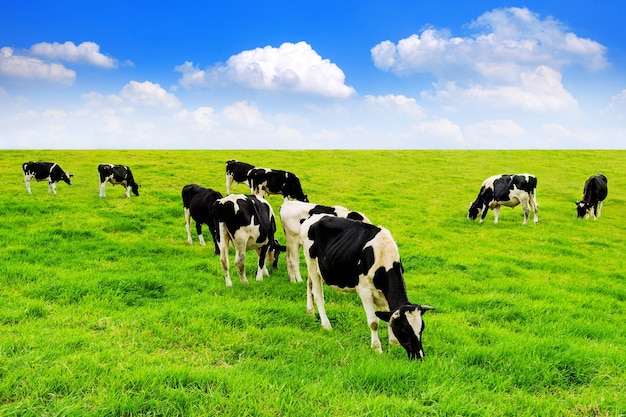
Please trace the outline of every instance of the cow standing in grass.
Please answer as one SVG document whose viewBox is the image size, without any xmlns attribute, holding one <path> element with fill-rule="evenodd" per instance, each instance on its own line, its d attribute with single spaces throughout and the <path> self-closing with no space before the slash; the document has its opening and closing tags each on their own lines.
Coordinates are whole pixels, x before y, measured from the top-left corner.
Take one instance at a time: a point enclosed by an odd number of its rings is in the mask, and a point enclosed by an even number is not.
<svg viewBox="0 0 626 417">
<path fill-rule="evenodd" d="M 140 186 L 136 183 L 131 170 L 128 166 L 123 165 L 105 164 L 100 164 L 98 167 L 100 182 L 100 189 L 99 198 L 106 198 L 105 187 L 106 183 L 108 182 L 114 185 L 120 184 L 126 188 L 125 196 L 129 199 L 131 190 L 136 196 L 140 196 L 138 190 Z"/>
<path fill-rule="evenodd" d="M 219 254 L 219 248 L 217 238 L 217 223 L 214 211 L 214 202 L 223 197 L 221 193 L 212 189 L 203 187 L 196 184 L 190 184 L 183 187 L 182 192 L 182 196 L 188 243 L 192 245 L 191 229 L 190 224 L 192 219 L 194 220 L 199 241 L 201 246 L 205 246 L 205 241 L 202 232 L 202 225 L 207 224 L 214 243 L 214 250 L 215 254 Z"/>
<path fill-rule="evenodd" d="M 480 223 L 482 223 L 489 209 L 494 210 L 494 224 L 497 224 L 501 206 L 514 207 L 521 204 L 524 212 L 524 218 L 523 225 L 527 224 L 530 213 L 529 205 L 534 211 L 534 223 L 538 224 L 538 206 L 535 199 L 536 195 L 537 180 L 535 176 L 527 174 L 516 174 L 512 175 L 504 174 L 489 177 L 483 182 L 476 200 L 470 204 L 467 217 L 471 220 L 475 220 L 482 212 Z"/>
<path fill-rule="evenodd" d="M 317 214 L 302 222 L 301 235 L 308 271 L 307 300 L 307 313 L 314 314 L 316 305 L 322 325 L 326 329 L 332 328 L 324 308 L 323 282 L 341 291 L 356 292 L 362 301 L 371 333 L 371 347 L 382 354 L 382 348 L 378 336 L 379 318 L 388 322 L 389 343 L 399 342 L 407 352 L 409 359 L 422 359 L 424 355 L 422 344 L 422 332 L 424 328 L 422 314 L 434 307 L 410 303 L 408 299 L 398 248 L 388 230 L 366 223 L 325 214 Z"/>
<path fill-rule="evenodd" d="M 263 168 L 255 168 L 248 173 L 249 179 L 253 193 L 264 197 L 265 195 L 280 194 L 286 199 L 290 200 L 294 199 L 299 201 L 308 202 L 308 196 L 303 192 L 299 178 L 295 174 L 286 171 Z"/>
<path fill-rule="evenodd" d="M 57 163 L 49 162 L 34 162 L 26 162 L 22 165 L 24 176 L 24 181 L 28 194 L 32 194 L 30 185 L 30 181 L 34 178 L 37 182 L 42 181 L 48 181 L 48 194 L 52 190 L 54 195 L 57 195 L 57 189 L 56 185 L 58 181 L 63 181 L 69 185 L 71 185 L 70 179 L 73 175 L 65 172 Z"/>
<path fill-rule="evenodd" d="M 233 182 L 247 185 L 252 191 L 252 187 L 251 183 L 249 179 L 249 172 L 255 168 L 253 165 L 233 159 L 226 162 L 226 191 L 229 195 L 231 192 Z"/>
<path fill-rule="evenodd" d="M 584 217 L 589 218 L 590 212 L 595 221 L 600 216 L 603 202 L 608 194 L 608 179 L 603 174 L 596 174 L 587 179 L 584 185 L 583 196 L 582 200 L 576 202 L 577 210 L 577 217 L 582 218 Z"/>
<path fill-rule="evenodd" d="M 316 214 L 327 214 L 371 223 L 367 217 L 363 214 L 355 211 L 351 211 L 344 207 L 340 206 L 326 206 L 294 200 L 285 200 L 280 209 L 280 217 L 286 239 L 286 260 L 288 273 L 290 282 L 302 282 L 300 270 L 300 247 L 302 246 L 300 234 L 301 224 L 307 219 Z"/>
</svg>

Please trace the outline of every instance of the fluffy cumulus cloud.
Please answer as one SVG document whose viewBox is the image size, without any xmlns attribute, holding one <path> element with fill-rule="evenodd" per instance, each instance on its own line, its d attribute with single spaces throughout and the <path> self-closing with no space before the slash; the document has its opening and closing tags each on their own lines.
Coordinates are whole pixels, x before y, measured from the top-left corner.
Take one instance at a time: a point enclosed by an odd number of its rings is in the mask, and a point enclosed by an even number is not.
<svg viewBox="0 0 626 417">
<path fill-rule="evenodd" d="M 414 98 L 410 98 L 403 95 L 393 95 L 380 96 L 375 96 L 369 95 L 365 96 L 365 100 L 368 104 L 385 109 L 402 112 L 412 116 L 420 118 L 424 116 L 424 111 Z"/>
<path fill-rule="evenodd" d="M 469 25 L 470 29 L 476 30 L 477 34 L 467 37 L 453 37 L 447 31 L 430 28 L 394 43 L 388 40 L 380 43 L 371 49 L 371 54 L 374 64 L 380 69 L 386 71 L 390 70 L 400 75 L 406 75 L 418 72 L 434 74 L 442 78 L 450 77 L 469 70 L 475 75 L 501 78 L 505 80 L 521 68 L 530 68 L 542 65 L 557 69 L 569 65 L 578 64 L 589 70 L 598 70 L 607 67 L 606 47 L 592 40 L 578 37 L 553 18 L 541 19 L 538 15 L 525 8 L 505 8 L 485 13 Z"/>
<path fill-rule="evenodd" d="M 142 82 L 132 81 L 123 87 L 120 93 L 121 98 L 130 103 L 143 106 L 153 107 L 176 108 L 180 107 L 181 104 L 178 98 L 164 89 L 157 83 L 153 83 L 149 81 Z"/>
<path fill-rule="evenodd" d="M 227 85 L 232 83 L 253 89 L 262 90 L 273 90 L 312 94 L 329 97 L 344 98 L 352 96 L 355 92 L 353 88 L 345 84 L 345 74 L 337 65 L 322 57 L 305 42 L 292 43 L 286 42 L 277 48 L 270 46 L 245 51 L 230 57 L 226 63 L 206 70 L 201 70 L 190 62 L 176 67 L 176 71 L 183 73 L 180 84 L 188 88 L 199 86 L 214 86 Z"/>
<path fill-rule="evenodd" d="M 45 58 L 51 60 L 60 60 L 69 62 L 86 64 L 106 68 L 113 68 L 117 67 L 116 61 L 112 58 L 101 53 L 99 45 L 93 42 L 84 42 L 78 45 L 68 41 L 62 44 L 57 42 L 51 43 L 44 42 L 33 45 L 30 50 L 33 55 Z"/>
<path fill-rule="evenodd" d="M 75 82 L 76 76 L 76 72 L 60 64 L 47 62 L 37 58 L 21 55 L 17 55 L 13 49 L 8 47 L 4 47 L 0 49 L 0 74 L 5 76 L 25 79 L 30 80 L 44 80 L 62 84 L 63 85 L 71 85 Z"/>
</svg>

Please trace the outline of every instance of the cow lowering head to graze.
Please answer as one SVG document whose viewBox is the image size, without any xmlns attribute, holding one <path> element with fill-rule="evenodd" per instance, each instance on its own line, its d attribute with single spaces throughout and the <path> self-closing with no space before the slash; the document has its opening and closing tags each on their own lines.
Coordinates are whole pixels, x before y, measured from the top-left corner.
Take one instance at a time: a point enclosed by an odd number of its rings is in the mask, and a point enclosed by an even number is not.
<svg viewBox="0 0 626 417">
<path fill-rule="evenodd" d="M 269 273 L 265 263 L 272 263 L 274 267 L 277 267 L 279 253 L 287 249 L 280 245 L 275 238 L 276 226 L 274 214 L 271 205 L 261 197 L 253 195 L 232 194 L 215 201 L 214 209 L 219 231 L 218 238 L 221 264 L 224 272 L 226 285 L 233 286 L 229 273 L 229 262 L 228 249 L 231 241 L 236 251 L 235 262 L 242 283 L 248 283 L 245 270 L 245 258 L 247 250 L 255 250 L 258 255 L 258 266 L 256 274 L 256 281 L 262 281 L 264 275 L 268 277 Z"/>
<path fill-rule="evenodd" d="M 205 241 L 202 232 L 202 225 L 206 223 L 212 236 L 215 254 L 219 254 L 219 248 L 217 238 L 217 224 L 213 206 L 215 201 L 223 197 L 221 193 L 212 189 L 203 187 L 196 184 L 190 184 L 183 187 L 182 192 L 182 196 L 186 226 L 187 235 L 189 244 L 192 244 L 192 240 L 190 228 L 191 218 L 195 221 L 196 230 L 200 244 L 205 247 Z"/>
<path fill-rule="evenodd" d="M 355 211 L 351 211 L 344 207 L 340 206 L 326 206 L 294 200 L 285 200 L 281 206 L 280 211 L 280 217 L 286 239 L 286 259 L 288 274 L 291 282 L 302 282 L 300 270 L 300 259 L 299 255 L 300 251 L 301 243 L 300 231 L 302 222 L 315 214 L 327 214 L 371 223 L 367 217 L 361 213 Z"/>
<path fill-rule="evenodd" d="M 252 191 L 252 187 L 249 179 L 248 174 L 251 170 L 255 168 L 253 165 L 233 159 L 226 162 L 226 191 L 229 195 L 231 192 L 233 182 L 247 185 Z"/>
<path fill-rule="evenodd" d="M 52 190 L 54 195 L 57 195 L 56 183 L 60 181 L 63 181 L 69 185 L 71 184 L 70 178 L 74 175 L 64 172 L 63 170 L 58 164 L 51 162 L 34 162 L 26 162 L 22 165 L 24 176 L 24 180 L 28 194 L 32 194 L 30 185 L 30 181 L 34 178 L 37 182 L 42 181 L 48 181 L 48 194 Z"/>
<path fill-rule="evenodd" d="M 253 193 L 262 196 L 276 194 L 282 194 L 285 199 L 293 199 L 305 202 L 309 201 L 307 196 L 303 192 L 299 178 L 294 174 L 290 172 L 279 170 L 275 170 L 263 168 L 255 168 L 249 172 L 249 176 Z"/>
<path fill-rule="evenodd" d="M 608 194 L 608 179 L 603 174 L 596 174 L 587 179 L 584 185 L 583 196 L 582 200 L 575 203 L 577 207 L 577 217 L 581 218 L 585 217 L 589 218 L 589 213 L 593 216 L 594 220 L 601 216 L 601 211 L 603 202 Z"/>
<path fill-rule="evenodd" d="M 332 329 L 324 307 L 323 282 L 341 291 L 355 292 L 359 295 L 366 313 L 368 324 L 371 331 L 371 347 L 381 353 L 382 349 L 378 336 L 379 318 L 388 322 L 389 343 L 399 342 L 407 352 L 409 359 L 423 358 L 422 335 L 424 325 L 422 313 L 435 308 L 429 306 L 413 304 L 408 300 L 403 273 L 403 269 L 397 246 L 388 230 L 364 222 L 322 214 L 317 214 L 302 222 L 301 235 L 308 272 L 307 295 L 307 313 L 313 314 L 316 305 L 323 328 Z"/>
<path fill-rule="evenodd" d="M 536 200 L 536 194 L 537 180 L 535 176 L 528 174 L 502 174 L 487 178 L 482 184 L 480 191 L 475 201 L 471 204 L 467 215 L 468 219 L 475 220 L 482 213 L 479 223 L 482 223 L 489 209 L 494 210 L 494 224 L 498 223 L 499 214 L 501 206 L 514 207 L 521 204 L 524 212 L 524 218 L 523 225 L 527 224 L 530 213 L 529 205 L 534 211 L 534 223 L 538 224 L 538 206 Z"/>
<path fill-rule="evenodd" d="M 120 184 L 126 188 L 125 196 L 129 199 L 131 190 L 136 196 L 140 196 L 138 190 L 140 186 L 135 181 L 131 169 L 127 166 L 123 165 L 105 164 L 100 164 L 98 167 L 100 182 L 100 191 L 99 198 L 106 198 L 105 189 L 106 182 L 108 182 L 114 185 Z"/>
</svg>

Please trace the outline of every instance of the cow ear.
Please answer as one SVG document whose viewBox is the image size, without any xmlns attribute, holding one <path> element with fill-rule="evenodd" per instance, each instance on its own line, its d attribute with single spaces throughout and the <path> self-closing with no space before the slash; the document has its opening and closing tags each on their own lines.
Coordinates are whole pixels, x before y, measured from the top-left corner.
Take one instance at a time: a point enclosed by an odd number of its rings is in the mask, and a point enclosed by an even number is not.
<svg viewBox="0 0 626 417">
<path fill-rule="evenodd" d="M 389 322 L 393 313 L 389 311 L 376 311 L 375 313 L 377 317 L 387 322 Z"/>
</svg>

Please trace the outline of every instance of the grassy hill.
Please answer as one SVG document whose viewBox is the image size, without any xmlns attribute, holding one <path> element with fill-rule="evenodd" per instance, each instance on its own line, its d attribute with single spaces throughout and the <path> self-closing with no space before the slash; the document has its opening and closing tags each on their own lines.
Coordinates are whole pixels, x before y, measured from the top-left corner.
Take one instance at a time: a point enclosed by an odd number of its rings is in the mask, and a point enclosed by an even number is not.
<svg viewBox="0 0 626 417">
<path fill-rule="evenodd" d="M 626 334 L 624 327 L 626 288 L 626 151 L 0 151 L 0 415 L 65 416 L 100 415 L 373 416 L 427 415 L 528 416 L 626 416 Z M 334 330 L 323 331 L 317 318 L 306 315 L 306 284 L 289 284 L 284 259 L 268 279 L 243 286 L 233 271 L 233 288 L 226 288 L 218 258 L 209 246 L 187 245 L 180 191 L 185 184 L 196 183 L 225 192 L 224 162 L 230 158 L 297 173 L 311 202 L 343 205 L 363 212 L 375 223 L 389 228 L 400 249 L 410 301 L 436 306 L 437 310 L 425 314 L 424 361 L 409 361 L 403 348 L 386 344 L 386 330 L 381 330 L 384 354 L 371 352 L 365 315 L 358 296 L 326 289 L 326 308 Z M 483 225 L 466 219 L 467 209 L 485 178 L 496 173 L 534 173 L 538 179 L 539 224 L 522 226 L 523 210 L 503 208 L 497 226 L 490 212 Z M 58 184 L 58 196 L 47 195 L 47 183 L 32 184 L 33 195 L 26 194 L 20 165 L 27 160 L 53 160 L 73 174 L 72 185 Z M 608 176 L 609 194 L 599 221 L 576 219 L 575 205 L 587 176 L 600 172 Z M 121 187 L 107 186 L 107 199 L 99 199 L 97 165 L 104 162 L 129 164 L 141 186 L 139 197 L 125 198 Z M 248 272 L 253 277 L 255 255 L 248 253 Z M 268 198 L 278 216 L 280 195 Z M 236 186 L 234 191 L 248 193 L 246 187 Z M 278 240 L 285 241 L 279 224 Z"/>
</svg>

